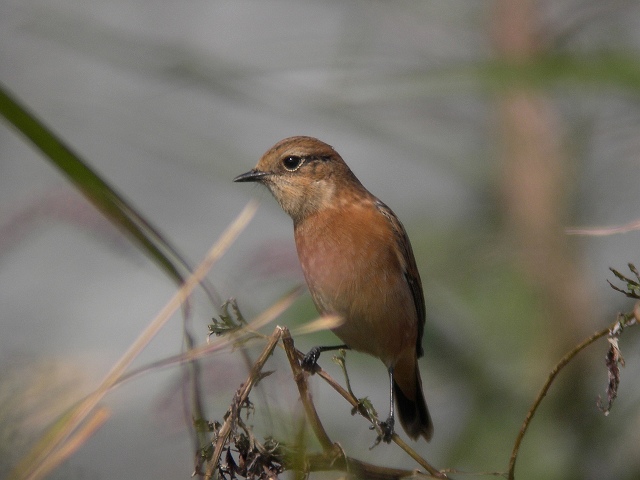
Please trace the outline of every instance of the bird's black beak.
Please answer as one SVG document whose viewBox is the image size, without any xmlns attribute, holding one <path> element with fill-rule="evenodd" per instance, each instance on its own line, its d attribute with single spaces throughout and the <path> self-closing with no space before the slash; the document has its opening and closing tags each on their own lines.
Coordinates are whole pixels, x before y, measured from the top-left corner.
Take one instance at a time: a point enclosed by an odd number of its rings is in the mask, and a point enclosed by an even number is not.
<svg viewBox="0 0 640 480">
<path fill-rule="evenodd" d="M 253 169 L 232 179 L 235 182 L 259 182 L 265 176 L 269 173 Z"/>
</svg>

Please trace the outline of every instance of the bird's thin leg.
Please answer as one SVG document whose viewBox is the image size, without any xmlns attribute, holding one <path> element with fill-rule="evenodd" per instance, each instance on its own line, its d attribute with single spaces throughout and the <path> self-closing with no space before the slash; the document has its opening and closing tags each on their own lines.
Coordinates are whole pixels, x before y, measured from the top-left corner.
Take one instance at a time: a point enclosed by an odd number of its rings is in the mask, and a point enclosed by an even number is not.
<svg viewBox="0 0 640 480">
<path fill-rule="evenodd" d="M 302 361 L 302 367 L 306 370 L 313 371 L 317 363 L 319 357 L 322 352 L 343 349 L 350 349 L 350 346 L 344 345 L 332 346 L 317 346 L 312 348 L 304 357 Z"/>
<path fill-rule="evenodd" d="M 379 423 L 383 433 L 382 440 L 387 443 L 390 443 L 394 432 L 394 426 L 395 422 L 394 413 L 394 396 L 393 367 L 389 367 L 388 371 L 389 375 L 390 388 L 389 393 L 390 404 L 389 409 L 389 415 L 386 421 Z"/>
</svg>

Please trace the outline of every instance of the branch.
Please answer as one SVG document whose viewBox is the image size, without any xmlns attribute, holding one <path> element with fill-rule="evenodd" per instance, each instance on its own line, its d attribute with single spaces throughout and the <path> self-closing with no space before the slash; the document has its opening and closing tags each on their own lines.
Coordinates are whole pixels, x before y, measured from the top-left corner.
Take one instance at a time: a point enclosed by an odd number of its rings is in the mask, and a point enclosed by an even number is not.
<svg viewBox="0 0 640 480">
<path fill-rule="evenodd" d="M 247 380 L 239 390 L 237 391 L 224 423 L 217 433 L 217 439 L 212 457 L 208 464 L 205 475 L 205 480 L 210 480 L 219 463 L 223 448 L 226 444 L 234 426 L 236 425 L 241 405 L 245 403 L 252 388 L 261 379 L 261 372 L 264 365 L 282 336 L 283 328 L 276 327 L 266 346 L 254 365 Z"/>
<path fill-rule="evenodd" d="M 342 453 L 334 456 L 334 452 L 326 452 L 321 454 L 308 455 L 306 459 L 307 467 L 309 472 L 333 471 L 334 470 L 347 471 L 356 478 L 363 478 L 369 480 L 401 480 L 409 478 L 435 478 L 431 475 L 427 475 L 414 471 L 377 466 L 372 465 L 346 456 Z"/>
<path fill-rule="evenodd" d="M 208 463 L 205 479 L 211 480 L 217 468 L 221 468 L 220 461 L 223 451 L 236 427 L 242 427 L 250 438 L 250 442 L 257 445 L 260 454 L 266 455 L 269 465 L 275 465 L 274 475 L 288 469 L 303 474 L 315 471 L 340 470 L 362 478 L 377 480 L 397 480 L 409 478 L 427 478 L 449 479 L 448 473 L 465 473 L 450 469 L 439 471 L 421 457 L 399 437 L 394 434 L 392 440 L 426 470 L 428 474 L 413 470 L 389 468 L 370 464 L 347 456 L 340 445 L 332 441 L 324 428 L 314 405 L 307 380 L 309 374 L 302 369 L 300 362 L 304 355 L 296 349 L 289 331 L 286 327 L 277 327 L 270 337 L 262 353 L 254 365 L 248 379 L 236 393 L 222 426 L 216 430 L 214 451 Z M 281 338 L 308 421 L 322 448 L 322 453 L 310 454 L 301 453 L 299 447 L 292 448 L 296 456 L 285 454 L 286 446 L 280 449 L 277 442 L 268 439 L 270 447 L 260 446 L 251 433 L 240 421 L 239 412 L 247 400 L 252 387 L 263 377 L 262 369 Z M 624 327 L 640 323 L 640 301 L 631 313 L 619 315 L 618 319 L 607 328 L 597 331 L 566 354 L 552 370 L 529 410 L 514 444 L 510 459 L 508 472 L 505 476 L 510 480 L 514 480 L 515 465 L 522 441 L 537 410 L 560 371 L 584 349 L 602 337 L 608 336 L 614 352 L 613 361 L 617 365 L 622 363 L 616 341 Z M 320 367 L 316 367 L 315 372 L 352 405 L 353 409 L 375 425 L 378 420 L 372 412 L 368 411 L 356 397 L 345 389 Z M 611 366 L 609 361 L 609 406 L 615 397 L 618 381 L 611 382 Z M 476 475 L 504 476 L 499 472 L 483 472 Z M 235 465 L 227 449 L 227 463 Z"/>
<path fill-rule="evenodd" d="M 295 349 L 289 330 L 285 327 L 283 330 L 283 343 L 301 399 L 308 419 L 314 432 L 320 443 L 322 448 L 325 452 L 333 450 L 336 446 L 330 439 L 320 420 L 310 395 L 305 373 L 302 368 L 299 362 L 299 358 Z"/>
<path fill-rule="evenodd" d="M 573 227 L 565 229 L 565 233 L 569 235 L 601 236 L 606 236 L 640 230 L 640 221 L 636 220 L 625 224 L 616 226 L 600 227 L 587 227 L 583 228 L 579 227 Z"/>
<path fill-rule="evenodd" d="M 414 476 L 417 472 L 408 470 L 390 469 L 369 464 L 347 457 L 339 446 L 331 441 L 320 420 L 308 390 L 307 375 L 302 369 L 299 362 L 304 355 L 296 350 L 288 329 L 283 328 L 283 344 L 288 357 L 304 408 L 312 428 L 321 444 L 325 455 L 334 454 L 333 469 L 337 468 L 336 461 L 341 459 L 348 472 L 360 472 L 363 478 L 388 479 L 404 478 Z M 362 406 L 361 402 L 346 390 L 321 368 L 317 367 L 316 372 L 325 380 L 365 418 L 375 425 L 376 421 Z M 420 456 L 395 433 L 391 439 L 429 473 L 430 478 L 449 479 L 445 473 L 439 471 Z"/>
<path fill-rule="evenodd" d="M 622 328 L 635 322 L 639 322 L 640 308 L 637 304 L 632 314 L 626 316 L 622 315 L 616 321 L 606 328 L 596 332 L 575 347 L 562 358 L 552 370 L 534 402 L 528 411 L 514 444 L 509 463 L 508 480 L 514 480 L 514 474 L 517 457 L 521 443 L 530 423 L 540 404 L 546 395 L 551 385 L 561 370 L 580 352 L 600 338 L 609 335 L 618 335 Z"/>
</svg>

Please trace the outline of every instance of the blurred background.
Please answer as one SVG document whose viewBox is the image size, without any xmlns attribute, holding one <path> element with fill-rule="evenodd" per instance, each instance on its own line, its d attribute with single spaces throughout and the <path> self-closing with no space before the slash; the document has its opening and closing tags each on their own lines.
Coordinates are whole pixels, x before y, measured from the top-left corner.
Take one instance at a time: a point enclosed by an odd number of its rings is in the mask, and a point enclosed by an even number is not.
<svg viewBox="0 0 640 480">
<path fill-rule="evenodd" d="M 435 466 L 475 472 L 506 471 L 512 446 L 526 412 L 553 366 L 571 348 L 633 305 L 607 285 L 608 266 L 623 270 L 638 257 L 639 232 L 608 236 L 568 236 L 566 227 L 622 225 L 640 217 L 640 3 L 630 0 L 551 0 L 261 1 L 3 0 L 0 4 L 0 81 L 141 211 L 194 265 L 253 195 L 262 202 L 257 216 L 208 277 L 222 299 L 235 296 L 245 317 L 252 318 L 301 281 L 289 219 L 262 188 L 233 184 L 231 178 L 253 167 L 263 152 L 284 136 L 313 135 L 336 147 L 363 183 L 397 213 L 409 233 L 424 283 L 428 314 L 421 371 L 436 433 L 432 441 L 413 445 Z M 3 477 L 54 419 L 96 385 L 175 290 L 172 281 L 98 213 L 40 153 L 4 122 L 0 132 L 0 473 Z M 558 376 L 525 437 L 516 469 L 516 479 L 637 479 L 640 475 L 640 362 L 638 333 L 630 328 L 619 342 L 626 361 L 617 403 L 606 418 L 595 405 L 607 386 L 605 339 L 591 346 Z M 104 401 L 112 418 L 50 478 L 187 478 L 193 470 L 193 446 L 183 394 L 181 368 L 154 370 L 115 389 Z M 374 435 L 339 396 L 314 377 L 314 397 L 330 437 L 359 460 L 411 469 L 417 466 L 396 447 L 384 445 L 368 451 Z M 292 442 L 302 413 L 284 355 L 278 351 L 266 366 L 275 372 L 252 397 L 257 412 L 249 420 L 257 433 Z M 242 356 L 229 350 L 203 363 L 204 410 L 208 419 L 220 421 L 247 372 Z M 355 394 L 369 397 L 380 412 L 387 411 L 386 371 L 379 361 L 349 351 L 347 364 Z M 177 315 L 136 361 L 136 367 L 181 352 L 183 320 Z M 200 293 L 195 297 L 192 330 L 202 344 L 215 309 Z M 296 327 L 317 316 L 307 293 L 276 323 Z M 329 332 L 295 338 L 299 349 L 336 342 Z M 319 363 L 342 382 L 342 373 L 326 354 Z"/>
</svg>

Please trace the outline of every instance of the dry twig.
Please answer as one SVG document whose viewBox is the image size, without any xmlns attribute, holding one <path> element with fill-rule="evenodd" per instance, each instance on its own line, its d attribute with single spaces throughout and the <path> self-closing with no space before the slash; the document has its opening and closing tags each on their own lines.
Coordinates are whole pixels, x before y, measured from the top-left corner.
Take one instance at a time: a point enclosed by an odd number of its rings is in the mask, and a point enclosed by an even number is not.
<svg viewBox="0 0 640 480">
<path fill-rule="evenodd" d="M 605 336 L 609 335 L 610 338 L 619 336 L 619 332 L 626 326 L 638 323 L 638 315 L 640 312 L 640 308 L 638 303 L 632 313 L 627 315 L 620 315 L 616 321 L 606 328 L 596 332 L 575 347 L 562 358 L 551 371 L 546 381 L 526 415 L 525 419 L 517 436 L 512 451 L 509 462 L 508 477 L 509 480 L 514 480 L 515 476 L 515 466 L 521 443 L 526 433 L 532 419 L 554 380 L 562 369 L 579 353 L 597 340 Z M 608 394 L 612 402 L 615 395 Z M 610 366 L 608 371 L 612 372 Z M 615 386 L 617 393 L 617 382 Z M 610 408 L 611 404 L 607 406 Z"/>
</svg>

